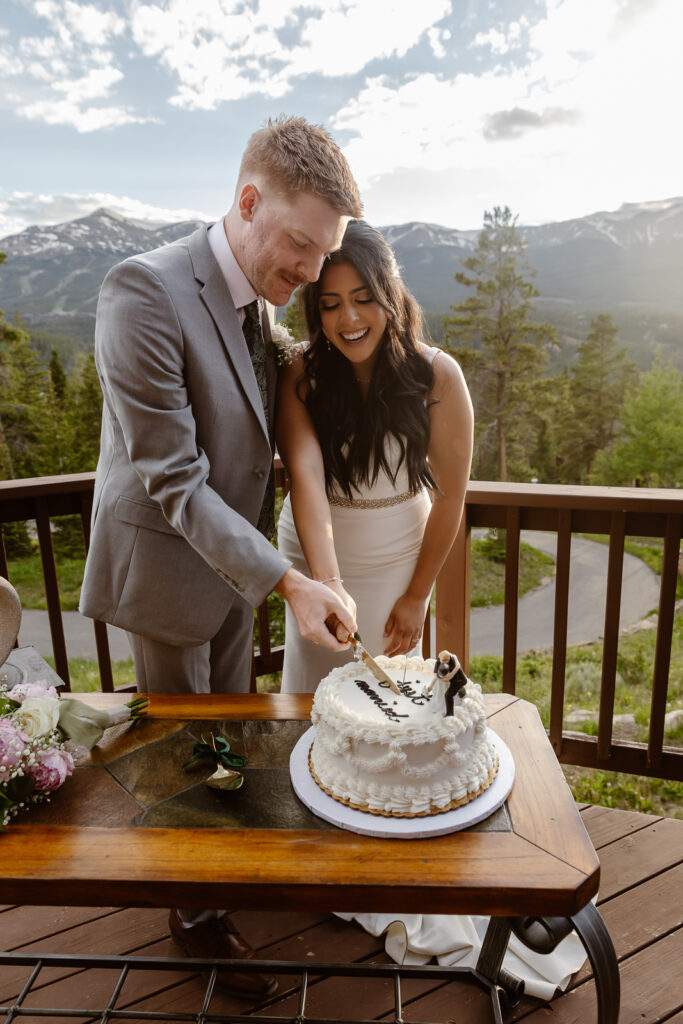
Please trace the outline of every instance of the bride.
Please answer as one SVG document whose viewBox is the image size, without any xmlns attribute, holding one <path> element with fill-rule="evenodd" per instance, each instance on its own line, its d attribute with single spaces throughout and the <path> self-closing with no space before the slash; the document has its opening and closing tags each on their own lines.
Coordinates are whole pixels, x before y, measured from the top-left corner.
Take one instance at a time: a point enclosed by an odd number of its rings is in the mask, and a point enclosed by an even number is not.
<svg viewBox="0 0 683 1024">
<path fill-rule="evenodd" d="M 421 312 L 401 278 L 394 254 L 379 232 L 362 221 L 349 221 L 340 249 L 330 256 L 318 281 L 305 286 L 302 297 L 311 343 L 302 357 L 280 370 L 278 383 L 277 446 L 292 484 L 278 524 L 278 547 L 298 569 L 333 589 L 356 615 L 364 646 L 372 653 L 391 656 L 417 650 L 434 580 L 448 553 L 460 524 L 472 455 L 473 419 L 471 402 L 460 367 L 448 354 L 425 343 Z M 323 675 L 353 657 L 352 651 L 333 654 L 300 637 L 294 618 L 287 613 L 282 692 L 312 692 Z"/>
<path fill-rule="evenodd" d="M 460 368 L 450 356 L 424 342 L 420 311 L 402 280 L 392 251 L 380 234 L 362 221 L 350 221 L 340 249 L 331 255 L 318 282 L 306 285 L 302 292 L 310 342 L 304 356 L 281 370 L 278 385 L 277 441 L 292 485 L 279 519 L 278 544 L 297 568 L 334 589 L 356 616 L 365 647 L 374 655 L 382 651 L 390 656 L 413 651 L 418 645 L 434 580 L 454 540 L 461 519 L 472 451 L 473 417 L 469 395 Z M 486 917 L 459 915 L 342 914 L 376 935 L 385 934 L 387 953 L 400 963 L 426 963 L 435 955 L 440 963 L 475 967 L 488 921 Z M 505 968 L 524 980 L 527 993 L 549 1000 L 582 964 L 586 955 L 576 935 L 567 936 L 551 954 L 535 954 L 512 936 L 504 961 Z M 287 615 L 282 692 L 314 691 L 321 677 L 353 656 L 351 651 L 336 655 L 301 638 L 293 616 Z"/>
</svg>

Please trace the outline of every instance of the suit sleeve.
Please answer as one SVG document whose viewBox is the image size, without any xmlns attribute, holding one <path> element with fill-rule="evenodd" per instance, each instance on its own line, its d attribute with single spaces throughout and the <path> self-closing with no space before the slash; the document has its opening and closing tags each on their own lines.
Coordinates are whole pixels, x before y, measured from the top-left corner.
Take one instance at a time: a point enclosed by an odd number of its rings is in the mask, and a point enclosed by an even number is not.
<svg viewBox="0 0 683 1024">
<path fill-rule="evenodd" d="M 99 296 L 96 354 L 105 398 L 119 422 L 127 454 L 151 501 L 159 504 L 168 523 L 192 546 L 211 567 L 252 605 L 260 604 L 291 565 L 246 518 L 228 505 L 208 482 L 211 468 L 206 454 L 197 443 L 195 420 L 185 378 L 184 340 L 176 309 L 162 282 L 146 267 L 129 259 L 108 273 Z"/>
</svg>

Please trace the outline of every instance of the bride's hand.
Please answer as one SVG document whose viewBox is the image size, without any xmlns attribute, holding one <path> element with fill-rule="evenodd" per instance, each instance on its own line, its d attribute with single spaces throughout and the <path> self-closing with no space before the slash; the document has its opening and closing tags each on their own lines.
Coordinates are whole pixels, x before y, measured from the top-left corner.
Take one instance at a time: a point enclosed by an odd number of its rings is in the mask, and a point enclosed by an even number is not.
<svg viewBox="0 0 683 1024">
<path fill-rule="evenodd" d="M 408 594 L 403 594 L 395 603 L 385 625 L 384 635 L 386 639 L 384 654 L 389 657 L 408 652 L 414 648 L 422 635 L 425 617 L 425 604 L 422 598 L 413 597 Z"/>
</svg>

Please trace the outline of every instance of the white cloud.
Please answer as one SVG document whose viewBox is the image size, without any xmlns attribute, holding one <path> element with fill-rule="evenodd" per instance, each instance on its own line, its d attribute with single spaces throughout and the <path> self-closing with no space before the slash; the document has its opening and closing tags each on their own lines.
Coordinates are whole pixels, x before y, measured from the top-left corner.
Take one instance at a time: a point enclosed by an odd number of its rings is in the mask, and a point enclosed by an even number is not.
<svg viewBox="0 0 683 1024">
<path fill-rule="evenodd" d="M 494 55 L 504 55 L 520 44 L 523 27 L 529 24 L 524 16 L 518 21 L 513 21 L 505 27 L 505 31 L 492 27 L 486 32 L 480 32 L 476 34 L 470 45 L 473 48 L 489 48 Z"/>
<path fill-rule="evenodd" d="M 326 6 L 320 19 L 311 18 L 306 22 L 302 35 L 302 45 L 292 51 L 288 70 L 290 74 L 314 72 L 330 76 L 355 74 L 376 58 L 401 57 L 431 28 L 449 12 L 450 0 L 423 0 L 419 3 L 386 3 L 381 0 L 352 0 L 341 4 Z"/>
<path fill-rule="evenodd" d="M 179 84 L 171 103 L 191 109 L 214 109 L 222 102 L 255 94 L 278 97 L 290 89 L 294 81 L 304 75 L 347 76 L 355 74 L 376 58 L 401 57 L 450 10 L 450 0 L 427 0 L 410 5 L 382 0 L 311 0 L 302 6 L 301 0 L 262 0 L 254 8 L 229 0 L 170 0 L 165 7 L 137 0 L 131 10 L 131 33 L 145 55 L 158 57 L 162 64 L 177 76 Z M 279 34 L 299 25 L 298 41 L 288 48 L 282 44 Z"/>
<path fill-rule="evenodd" d="M 496 29 L 492 28 L 489 31 L 477 33 L 472 44 L 475 47 L 481 47 L 488 46 L 494 54 L 502 55 L 508 52 L 510 44 L 505 34 Z"/>
<path fill-rule="evenodd" d="M 17 112 L 26 117 L 52 124 L 69 124 L 81 132 L 146 119 L 115 102 L 115 88 L 124 75 L 116 49 L 123 40 L 133 42 L 132 58 L 141 55 L 166 69 L 176 86 L 167 101 L 174 106 L 190 110 L 215 110 L 224 103 L 256 95 L 280 98 L 306 75 L 349 78 L 377 59 L 400 59 L 426 35 L 434 53 L 443 56 L 450 33 L 438 24 L 451 12 L 451 0 L 421 0 L 417 5 L 394 0 L 257 0 L 249 4 L 239 0 L 128 0 L 125 19 L 110 9 L 74 0 L 23 0 L 39 22 L 44 22 L 47 32 L 18 39 L 14 48 L 26 59 L 14 73 L 26 75 L 23 93 L 26 99 Z M 45 85 L 68 95 L 70 103 L 57 102 L 43 93 Z M 98 110 L 85 105 L 94 98 L 110 100 Z M 4 67 L 9 61 L 9 47 L 0 58 Z M 97 69 L 109 68 L 108 76 Z"/>
<path fill-rule="evenodd" d="M 69 0 L 27 0 L 26 4 L 37 18 L 47 23 L 47 32 L 42 35 L 34 34 L 18 38 L 15 44 L 0 51 L 0 74 L 13 73 L 15 77 L 25 76 L 18 84 L 16 110 L 20 116 L 54 125 L 68 125 L 80 132 L 84 132 L 149 120 L 116 103 L 106 103 L 99 107 L 89 105 L 94 100 L 112 99 L 112 90 L 124 76 L 107 44 L 123 33 L 126 23 L 116 14 L 87 3 L 82 4 Z M 56 100 L 44 91 L 46 86 L 51 91 L 67 94 L 65 99 Z M 21 58 L 8 67 L 8 51 L 21 54 Z"/>
<path fill-rule="evenodd" d="M 110 193 L 64 194 L 38 194 L 16 191 L 4 197 L 0 191 L 0 239 L 19 232 L 32 224 L 57 224 L 86 215 L 101 207 L 105 207 L 128 218 L 159 224 L 190 220 L 211 220 L 220 215 L 220 211 L 212 214 L 192 209 L 159 207 L 141 202 L 127 196 L 118 196 Z"/>
<path fill-rule="evenodd" d="M 100 44 L 115 37 L 120 36 L 125 30 L 125 21 L 114 12 L 108 11 L 103 11 L 92 5 L 77 3 L 72 0 L 66 0 L 63 9 L 63 14 L 73 34 L 89 44 Z"/>
<path fill-rule="evenodd" d="M 433 27 L 427 30 L 427 36 L 434 56 L 438 59 L 443 59 L 446 55 L 445 43 L 451 38 L 450 30 Z"/>
<path fill-rule="evenodd" d="M 25 117 L 31 120 L 38 120 L 51 125 L 68 125 L 83 133 L 135 123 L 145 123 L 155 119 L 136 116 L 121 106 L 82 107 L 76 102 L 67 99 L 55 101 L 47 100 L 34 102 L 20 108 L 19 112 Z"/>
<path fill-rule="evenodd" d="M 0 49 L 0 76 L 6 77 L 17 76 L 21 75 L 24 71 L 24 65 L 9 46 L 5 49 Z"/>
<path fill-rule="evenodd" d="M 617 205 L 624 200 L 680 194 L 681 145 L 677 131 L 677 99 L 683 89 L 679 42 L 683 34 L 683 5 L 677 0 L 658 0 L 646 6 L 633 4 L 626 19 L 620 0 L 548 0 L 546 16 L 534 25 L 525 26 L 531 53 L 523 66 L 499 66 L 480 73 L 453 76 L 422 74 L 397 85 L 386 77 L 369 78 L 360 92 L 340 109 L 332 121 L 333 128 L 350 133 L 345 151 L 365 194 L 367 214 L 384 223 L 423 215 L 398 214 L 395 194 L 393 212 L 383 202 L 388 177 L 394 171 L 406 182 L 418 170 L 431 182 L 418 197 L 406 191 L 402 205 L 415 211 L 436 205 L 436 193 L 426 194 L 438 184 L 443 216 L 431 218 L 460 227 L 474 227 L 470 212 L 506 202 L 518 212 L 523 222 L 550 220 Z M 509 31 L 489 37 L 496 46 L 509 45 Z"/>
<path fill-rule="evenodd" d="M 77 0 L 33 0 L 33 10 L 36 15 L 48 22 L 52 31 L 65 41 L 71 43 L 73 37 L 88 44 L 100 44 L 106 40 L 122 34 L 125 29 L 125 21 L 112 11 L 104 11 L 92 4 L 75 2 Z"/>
<path fill-rule="evenodd" d="M 93 68 L 84 76 L 76 80 L 64 80 L 53 83 L 53 88 L 57 91 L 67 93 L 69 97 L 69 101 L 74 104 L 81 104 L 86 101 L 107 96 L 112 85 L 124 78 L 122 72 L 115 68 Z"/>
</svg>

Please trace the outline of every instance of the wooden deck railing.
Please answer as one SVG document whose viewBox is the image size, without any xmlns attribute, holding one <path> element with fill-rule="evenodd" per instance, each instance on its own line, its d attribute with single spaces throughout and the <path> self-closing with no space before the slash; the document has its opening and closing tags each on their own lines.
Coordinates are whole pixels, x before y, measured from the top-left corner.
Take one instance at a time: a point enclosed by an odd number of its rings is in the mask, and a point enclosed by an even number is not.
<svg viewBox="0 0 683 1024">
<path fill-rule="evenodd" d="M 683 530 L 683 492 L 671 489 L 608 488 L 481 482 L 472 482 L 468 488 L 465 520 L 436 586 L 437 646 L 452 644 L 461 653 L 464 664 L 469 665 L 469 616 L 461 612 L 469 607 L 469 568 L 470 532 L 473 527 L 494 527 L 506 530 L 505 594 L 503 650 L 503 691 L 514 694 L 516 681 L 519 560 L 520 530 L 527 529 L 557 533 L 556 575 L 551 702 L 549 735 L 560 762 L 678 780 L 683 780 L 683 748 L 663 748 L 664 722 L 673 632 L 680 541 Z M 660 588 L 648 744 L 614 742 L 612 733 L 625 536 L 664 538 L 664 549 Z M 609 549 L 598 736 L 563 733 L 571 542 L 572 532 L 609 535 Z"/>
<path fill-rule="evenodd" d="M 549 734 L 558 758 L 563 762 L 683 781 L 683 749 L 663 747 L 664 723 L 673 628 L 680 541 L 683 530 L 683 493 L 673 490 L 552 486 L 472 482 L 468 488 L 465 520 L 436 584 L 436 651 L 447 647 L 458 652 L 466 668 L 469 663 L 469 588 L 470 532 L 473 527 L 498 527 L 506 530 L 506 555 L 503 654 L 503 691 L 514 694 L 516 678 L 519 558 L 520 532 L 523 528 L 557 533 L 557 548 L 551 705 Z M 648 744 L 615 742 L 612 734 L 624 544 L 625 536 L 664 538 L 664 544 Z M 597 737 L 563 732 L 571 539 L 573 533 L 607 534 L 610 538 L 605 615 L 600 708 Z M 50 526 L 52 517 L 74 514 L 81 515 L 86 548 L 88 544 L 94 473 L 0 482 L 0 528 L 3 523 L 36 520 L 56 670 L 69 686 L 69 670 Z M 260 649 L 254 653 L 254 676 L 277 671 L 282 667 L 282 647 L 272 647 L 266 603 L 258 611 Z M 114 689 L 106 627 L 96 622 L 94 628 L 102 690 Z M 4 546 L 0 541 L 0 574 L 10 579 Z M 424 651 L 432 651 L 429 617 L 425 624 Z M 277 466 L 277 485 L 285 485 L 283 467 Z"/>
</svg>

